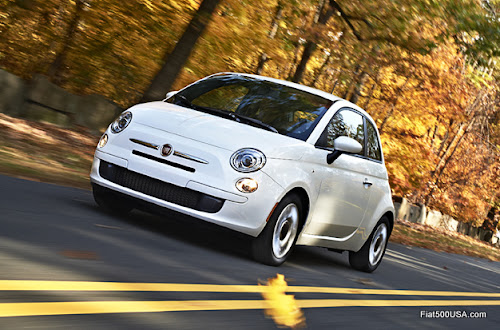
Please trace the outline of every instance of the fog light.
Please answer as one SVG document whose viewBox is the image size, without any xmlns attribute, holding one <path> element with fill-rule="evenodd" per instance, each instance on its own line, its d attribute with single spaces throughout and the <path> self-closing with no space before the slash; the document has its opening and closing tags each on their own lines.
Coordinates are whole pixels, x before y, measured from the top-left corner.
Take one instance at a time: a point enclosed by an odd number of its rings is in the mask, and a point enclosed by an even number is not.
<svg viewBox="0 0 500 330">
<path fill-rule="evenodd" d="M 104 134 L 100 139 L 98 143 L 98 147 L 101 148 L 102 148 L 107 144 L 108 140 L 108 135 L 106 134 Z"/>
<path fill-rule="evenodd" d="M 239 180 L 238 180 L 236 184 L 236 188 L 240 191 L 246 193 L 251 193 L 257 190 L 258 186 L 258 182 L 253 179 L 249 178 L 243 178 Z"/>
</svg>

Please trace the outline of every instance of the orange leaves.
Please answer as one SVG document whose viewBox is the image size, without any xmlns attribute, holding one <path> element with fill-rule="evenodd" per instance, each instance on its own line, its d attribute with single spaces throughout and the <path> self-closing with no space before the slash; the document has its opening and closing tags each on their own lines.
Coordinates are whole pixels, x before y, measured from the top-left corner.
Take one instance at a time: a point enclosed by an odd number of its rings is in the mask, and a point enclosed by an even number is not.
<svg viewBox="0 0 500 330">
<path fill-rule="evenodd" d="M 288 286 L 283 275 L 281 274 L 277 274 L 276 278 L 272 278 L 268 279 L 267 285 L 263 287 L 262 295 L 264 298 L 268 306 L 265 311 L 266 315 L 272 318 L 279 327 L 284 327 L 296 329 L 305 327 L 305 318 L 303 313 L 295 301 L 294 296 L 285 294 L 285 292 Z"/>
<path fill-rule="evenodd" d="M 280 1 L 283 11 L 276 28 L 275 38 L 268 38 L 277 12 L 278 1 L 225 0 L 220 2 L 210 22 L 175 84 L 176 89 L 206 75 L 222 71 L 255 72 L 262 53 L 267 54 L 263 75 L 286 79 L 292 76 L 300 61 L 307 39 L 319 43 L 307 64 L 302 82 L 343 97 L 357 95 L 356 102 L 373 116 L 382 132 L 383 146 L 393 191 L 422 202 L 428 195 L 433 207 L 465 219 L 481 218 L 486 203 L 499 199 L 500 110 L 492 102 L 496 82 L 476 70 L 463 56 L 456 40 L 445 37 L 454 23 L 446 6 L 457 5 L 450 1 L 431 7 L 427 1 L 337 1 L 351 18 L 352 27 L 348 26 L 341 16 L 334 14 L 326 24 L 314 24 L 314 17 L 320 13 L 317 0 L 295 1 Z M 65 64 L 66 83 L 62 87 L 79 94 L 101 94 L 125 107 L 137 102 L 162 64 L 162 57 L 173 49 L 202 0 L 135 1 L 101 0 L 92 2 L 84 12 Z M 74 2 L 48 0 L 34 2 L 30 8 L 22 8 L 12 1 L 0 2 L 0 66 L 28 80 L 33 73 L 45 73 L 58 50 L 62 47 L 61 38 L 74 8 Z M 486 113 L 471 126 L 471 130 L 456 149 L 453 137 L 462 134 L 471 117 L 471 105 L 483 89 L 491 93 L 474 108 Z M 469 44 L 475 43 L 477 32 L 468 31 L 460 37 Z M 360 40 L 352 33 L 355 28 L 365 40 Z"/>
<path fill-rule="evenodd" d="M 406 64 L 400 62 L 380 70 L 379 91 L 373 94 L 374 98 L 368 110 L 376 118 L 379 128 L 383 123 L 382 139 L 392 187 L 395 194 L 404 195 L 415 202 L 429 202 L 430 207 L 465 221 L 475 221 L 484 217 L 489 202 L 500 197 L 496 192 L 500 189 L 500 180 L 494 176 L 494 163 L 500 163 L 499 151 L 492 153 L 492 146 L 488 146 L 486 134 L 490 137 L 496 136 L 499 142 L 498 120 L 489 120 L 490 124 L 485 126 L 486 117 L 491 115 L 484 115 L 470 126 L 471 116 L 495 108 L 490 106 L 492 98 L 486 95 L 494 95 L 494 86 L 486 84 L 478 86 L 470 79 L 470 69 L 458 51 L 453 40 L 447 40 L 427 55 L 402 53 L 398 55 Z M 405 68 L 409 71 L 405 73 L 400 68 Z M 466 136 L 461 138 L 466 131 Z"/>
</svg>

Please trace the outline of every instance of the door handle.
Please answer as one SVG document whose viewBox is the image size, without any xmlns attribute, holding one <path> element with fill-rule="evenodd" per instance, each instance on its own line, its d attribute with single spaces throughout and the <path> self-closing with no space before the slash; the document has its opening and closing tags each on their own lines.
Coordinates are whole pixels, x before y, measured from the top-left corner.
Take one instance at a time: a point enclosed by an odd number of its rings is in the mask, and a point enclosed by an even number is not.
<svg viewBox="0 0 500 330">
<path fill-rule="evenodd" d="M 363 185 L 372 186 L 373 184 L 374 183 L 367 181 L 369 180 L 365 178 L 364 182 L 363 180 Z"/>
</svg>

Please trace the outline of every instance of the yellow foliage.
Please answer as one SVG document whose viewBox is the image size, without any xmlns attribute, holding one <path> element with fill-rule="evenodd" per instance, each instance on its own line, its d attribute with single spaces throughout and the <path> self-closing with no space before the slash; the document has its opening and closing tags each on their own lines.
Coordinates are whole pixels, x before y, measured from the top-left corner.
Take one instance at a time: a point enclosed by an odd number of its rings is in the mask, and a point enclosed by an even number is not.
<svg viewBox="0 0 500 330">
<path fill-rule="evenodd" d="M 442 38 L 451 23 L 446 15 L 428 16 L 426 12 L 446 9 L 433 6 L 425 9 L 409 2 L 403 7 L 389 1 L 344 1 L 338 4 L 349 14 L 362 19 L 353 21 L 354 26 L 365 39 L 360 41 L 336 14 L 324 25 L 313 23 L 319 1 L 273 1 L 221 0 L 205 31 L 197 43 L 173 88 L 178 89 L 202 77 L 216 72 L 227 71 L 254 73 L 263 53 L 268 57 L 263 69 L 263 75 L 289 80 L 300 62 L 307 41 L 314 41 L 316 46 L 308 62 L 301 82 L 348 99 L 356 87 L 360 87 L 359 97 L 356 103 L 372 115 L 381 131 L 385 159 L 394 193 L 408 197 L 414 202 L 420 202 L 432 192 L 429 206 L 451 214 L 461 220 L 480 218 L 500 187 L 494 166 L 500 159 L 494 145 L 500 145 L 500 115 L 486 112 L 471 129 L 470 136 L 463 140 L 439 178 L 435 178 L 436 167 L 450 156 L 454 146 L 450 144 L 462 124 L 470 120 L 469 108 L 484 88 L 493 94 L 497 84 L 492 77 L 477 72 L 470 59 L 465 57 L 454 39 Z M 202 0 L 135 1 L 101 0 L 90 1 L 78 24 L 78 31 L 68 45 L 69 52 L 64 62 L 64 82 L 60 86 L 78 94 L 101 94 L 125 108 L 137 102 L 161 66 L 164 57 L 172 51 Z M 63 48 L 64 35 L 75 10 L 75 1 L 46 0 L 41 1 L 0 1 L 0 67 L 29 80 L 36 73 L 46 74 L 57 53 Z M 268 38 L 279 2 L 283 10 L 274 39 Z M 418 51 L 423 39 L 432 42 L 436 46 L 428 53 Z M 470 30 L 463 38 L 473 43 L 479 35 Z M 373 27 L 363 29 L 365 17 Z M 489 108 L 480 104 L 481 111 Z M 21 2 L 31 6 L 20 6 Z"/>
<path fill-rule="evenodd" d="M 277 274 L 276 278 L 269 278 L 267 284 L 264 288 L 262 294 L 268 306 L 265 311 L 266 315 L 273 318 L 273 319 L 278 326 L 283 326 L 295 329 L 305 327 L 305 319 L 303 314 L 292 295 L 286 295 L 287 284 L 282 274 Z"/>
</svg>

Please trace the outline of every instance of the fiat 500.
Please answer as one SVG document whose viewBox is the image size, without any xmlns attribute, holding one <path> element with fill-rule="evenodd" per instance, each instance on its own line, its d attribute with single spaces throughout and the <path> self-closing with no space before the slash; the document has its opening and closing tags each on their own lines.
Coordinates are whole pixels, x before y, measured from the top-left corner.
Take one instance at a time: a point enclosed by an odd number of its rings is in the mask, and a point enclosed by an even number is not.
<svg viewBox="0 0 500 330">
<path fill-rule="evenodd" d="M 394 209 L 378 131 L 372 118 L 358 106 L 322 91 L 285 81 L 250 74 L 220 73 L 202 79 L 178 91 L 168 93 L 166 100 L 136 105 L 125 111 L 111 124 L 98 143 L 90 176 L 95 200 L 101 207 L 114 212 L 127 212 L 140 203 L 154 204 L 252 236 L 252 254 L 256 260 L 269 265 L 280 265 L 288 258 L 295 244 L 324 247 L 337 251 L 349 251 L 349 262 L 354 269 L 373 272 L 381 262 L 394 222 Z"/>
</svg>

